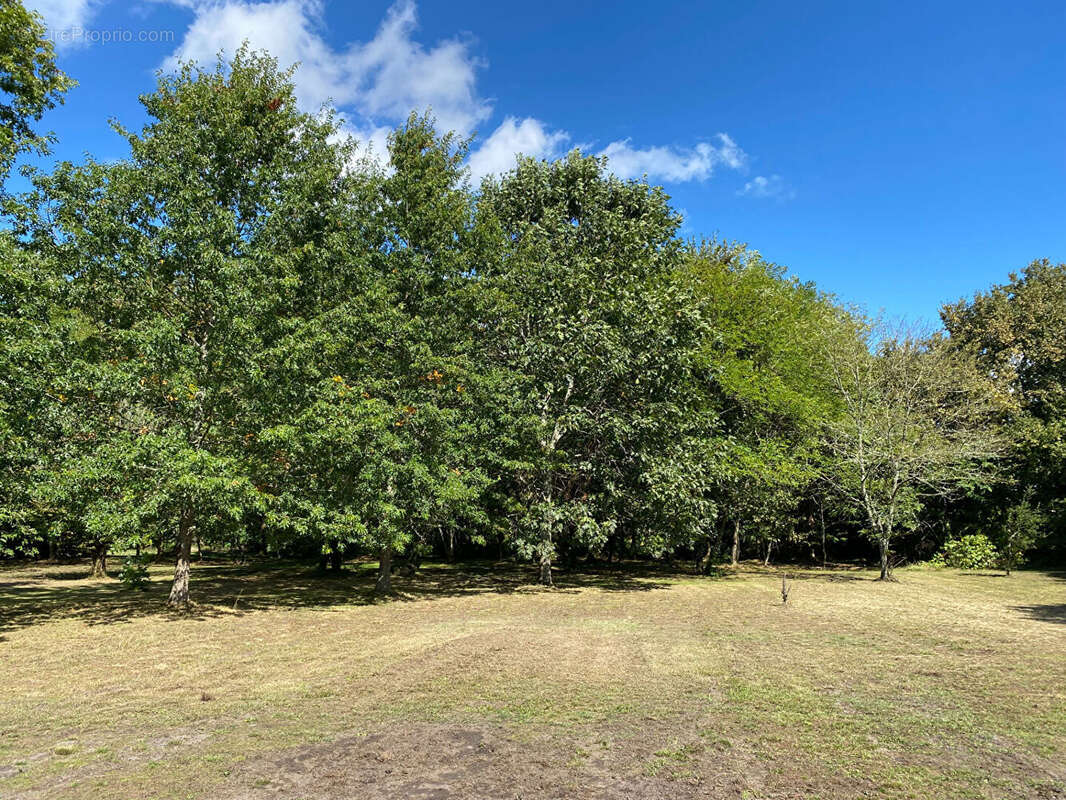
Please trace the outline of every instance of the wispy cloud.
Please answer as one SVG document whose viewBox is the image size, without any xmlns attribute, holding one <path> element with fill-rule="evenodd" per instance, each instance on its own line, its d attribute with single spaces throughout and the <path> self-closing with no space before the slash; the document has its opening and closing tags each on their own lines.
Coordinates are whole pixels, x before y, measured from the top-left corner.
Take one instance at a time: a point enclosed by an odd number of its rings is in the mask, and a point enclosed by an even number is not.
<svg viewBox="0 0 1066 800">
<path fill-rule="evenodd" d="M 738 195 L 759 198 L 771 198 L 781 200 L 788 200 L 795 197 L 795 190 L 785 182 L 780 175 L 775 174 L 768 176 L 757 176 L 745 183 L 744 187 L 737 192 Z"/>
<path fill-rule="evenodd" d="M 745 165 L 747 157 L 743 150 L 724 132 L 716 135 L 717 144 L 702 142 L 688 149 L 658 146 L 635 148 L 628 139 L 610 143 L 600 154 L 608 158 L 609 169 L 622 178 L 640 178 L 646 175 L 649 179 L 679 182 L 707 179 L 712 176 L 717 167 L 722 166 L 732 169 L 739 169 Z"/>
<path fill-rule="evenodd" d="M 51 39 L 59 49 L 85 44 L 87 39 L 74 35 L 86 27 L 105 0 L 29 0 L 26 4 L 27 8 L 40 13 Z"/>
</svg>

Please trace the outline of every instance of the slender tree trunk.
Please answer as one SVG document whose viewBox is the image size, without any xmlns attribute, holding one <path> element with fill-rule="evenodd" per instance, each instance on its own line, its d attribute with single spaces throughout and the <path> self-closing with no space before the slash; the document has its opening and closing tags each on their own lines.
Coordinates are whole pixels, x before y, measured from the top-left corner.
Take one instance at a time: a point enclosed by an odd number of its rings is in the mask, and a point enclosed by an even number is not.
<svg viewBox="0 0 1066 800">
<path fill-rule="evenodd" d="M 48 537 L 48 561 L 55 562 L 57 558 L 57 545 L 56 541 L 54 537 Z"/>
<path fill-rule="evenodd" d="M 769 540 L 767 543 L 766 552 L 764 562 L 764 567 L 768 567 L 770 563 L 771 553 L 772 553 L 773 541 Z"/>
<path fill-rule="evenodd" d="M 822 559 L 822 568 L 825 569 L 827 565 L 827 552 L 826 529 L 824 514 L 824 507 L 820 506 L 819 508 L 820 516 L 821 539 Z"/>
<path fill-rule="evenodd" d="M 392 569 L 392 550 L 391 546 L 386 546 L 380 549 L 379 560 L 379 567 L 374 592 L 376 596 L 385 596 L 392 593 L 391 577 Z"/>
<path fill-rule="evenodd" d="M 553 546 L 550 528 L 546 524 L 542 534 L 542 539 L 540 549 L 540 570 L 539 581 L 541 585 L 548 586 L 553 586 L 552 573 L 552 560 Z"/>
<path fill-rule="evenodd" d="M 91 578 L 107 578 L 106 562 L 108 547 L 104 544 L 99 544 L 94 545 Z"/>
<path fill-rule="evenodd" d="M 879 538 L 880 554 L 880 576 L 879 580 L 889 580 L 891 577 L 891 566 L 889 556 L 889 539 L 883 536 Z"/>
<path fill-rule="evenodd" d="M 195 535 L 195 539 L 197 552 L 197 560 L 202 562 L 203 554 L 203 550 L 200 535 L 198 530 Z"/>
<path fill-rule="evenodd" d="M 455 536 L 454 529 L 450 528 L 449 529 L 445 536 L 446 559 L 449 564 L 455 561 Z"/>
<path fill-rule="evenodd" d="M 193 534 L 193 510 L 187 507 L 182 510 L 179 522 L 178 543 L 178 552 L 171 591 L 167 603 L 169 607 L 185 611 L 189 606 L 189 582 L 190 562 Z"/>
<path fill-rule="evenodd" d="M 739 562 L 740 546 L 740 538 L 741 524 L 739 520 L 734 521 L 734 528 L 731 558 L 731 563 L 732 567 L 736 568 Z"/>
</svg>

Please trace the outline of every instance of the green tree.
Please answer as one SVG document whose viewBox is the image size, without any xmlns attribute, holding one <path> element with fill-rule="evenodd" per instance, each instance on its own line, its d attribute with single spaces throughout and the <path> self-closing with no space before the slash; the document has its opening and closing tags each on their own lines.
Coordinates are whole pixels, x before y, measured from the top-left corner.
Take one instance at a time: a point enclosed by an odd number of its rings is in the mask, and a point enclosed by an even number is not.
<svg viewBox="0 0 1066 800">
<path fill-rule="evenodd" d="M 0 6 L 0 180 L 6 179 L 16 158 L 24 152 L 46 153 L 53 135 L 36 131 L 35 126 L 45 112 L 62 102 L 64 93 L 74 85 L 73 81 L 56 67 L 53 44 L 45 38 L 45 29 L 38 15 L 28 11 L 19 0 L 6 0 Z"/>
<path fill-rule="evenodd" d="M 912 329 L 890 330 L 871 327 L 868 338 L 834 347 L 830 352 L 836 386 L 844 405 L 840 414 L 830 419 L 825 429 L 825 445 L 832 458 L 826 477 L 865 517 L 867 535 L 879 546 L 881 580 L 891 579 L 891 544 L 896 534 L 916 528 L 924 502 L 932 498 L 948 496 L 990 479 L 990 465 L 1000 454 L 1001 443 L 994 419 L 996 405 L 991 385 L 966 355 L 947 345 L 942 338 L 924 336 Z"/>
<path fill-rule="evenodd" d="M 942 309 L 941 317 L 955 347 L 973 354 L 982 370 L 995 378 L 1003 400 L 1001 420 L 1009 446 L 1005 458 L 1004 481 L 985 497 L 975 501 L 977 518 L 999 517 L 998 509 L 1023 503 L 1026 499 L 1048 511 L 1048 529 L 1058 535 L 1049 545 L 1066 552 L 1066 443 L 1066 309 L 1066 263 L 1054 264 L 1045 259 L 1032 262 L 1021 273 L 1009 275 L 1009 281 Z"/>
<path fill-rule="evenodd" d="M 52 263 L 27 250 L 15 231 L 0 231 L 0 453 L 0 554 L 32 554 L 43 530 L 54 520 L 52 510 L 35 488 L 40 482 L 40 472 L 62 437 L 58 436 L 57 389 L 49 379 L 62 359 L 62 331 L 68 321 L 57 301 L 61 283 Z M 55 66 L 52 44 L 46 40 L 40 19 L 14 0 L 0 5 L 0 182 L 5 182 L 18 155 L 27 151 L 45 153 L 52 138 L 33 129 L 44 113 L 59 103 L 73 82 Z"/>
<path fill-rule="evenodd" d="M 693 367 L 688 392 L 691 407 L 685 418 L 698 421 L 704 446 L 703 459 L 711 465 L 714 496 L 722 523 L 727 525 L 732 564 L 738 561 L 742 531 L 747 525 L 768 547 L 778 540 L 793 536 L 791 514 L 799 492 L 814 479 L 820 428 L 837 403 L 825 353 L 831 338 L 845 336 L 838 309 L 829 297 L 787 275 L 786 271 L 742 245 L 711 241 L 691 247 L 675 279 L 688 290 L 687 304 L 696 327 L 697 346 L 692 352 Z"/>
<path fill-rule="evenodd" d="M 681 429 L 685 381 L 675 379 L 684 365 L 671 345 L 687 322 L 676 306 L 668 277 L 677 266 L 681 248 L 675 236 L 679 222 L 661 189 L 611 177 L 604 161 L 574 152 L 554 164 L 521 158 L 513 172 L 483 184 L 480 211 L 501 227 L 507 246 L 501 259 L 483 265 L 481 290 L 492 306 L 483 319 L 486 356 L 512 384 L 507 390 L 508 406 L 500 412 L 513 433 L 512 468 L 506 491 L 519 502 L 511 539 L 518 552 L 539 562 L 541 583 L 552 584 L 552 565 L 558 556 L 600 551 L 610 539 L 627 536 L 637 549 L 658 554 L 671 550 L 679 533 L 690 543 L 693 529 L 714 522 L 702 493 L 685 489 L 700 482 L 700 459 L 688 458 L 693 442 Z"/>
<path fill-rule="evenodd" d="M 999 550 L 1002 557 L 1002 565 L 1008 577 L 1022 559 L 1026 551 L 1038 542 L 1046 519 L 1040 508 L 1033 504 L 1030 495 L 1008 508 L 1004 514 L 998 537 Z"/>
<path fill-rule="evenodd" d="M 315 536 L 327 551 L 353 546 L 368 549 L 380 558 L 376 594 L 390 593 L 393 555 L 416 549 L 441 530 L 482 515 L 479 499 L 488 481 L 482 462 L 489 440 L 482 408 L 485 385 L 472 357 L 471 292 L 481 265 L 482 238 L 464 173 L 465 145 L 452 135 L 437 136 L 428 117 L 412 116 L 389 140 L 390 169 L 387 174 L 362 164 L 361 177 L 349 186 L 346 202 L 351 219 L 344 224 L 344 262 L 325 278 L 328 289 L 279 348 L 279 366 L 288 386 L 300 388 L 281 420 L 261 437 L 283 457 L 287 475 L 277 483 L 285 488 L 273 522 Z"/>
<path fill-rule="evenodd" d="M 67 494 L 86 496 L 89 527 L 114 536 L 144 536 L 152 523 L 169 525 L 179 548 L 169 605 L 187 606 L 191 543 L 197 531 L 241 525 L 247 509 L 266 509 L 271 495 L 258 479 L 260 421 L 254 413 L 278 387 L 264 369 L 264 355 L 286 330 L 306 274 L 315 272 L 317 260 L 330 257 L 330 205 L 341 200 L 347 153 L 332 143 L 337 127 L 330 116 L 315 117 L 298 111 L 288 73 L 279 73 L 273 59 L 243 49 L 232 63 L 205 72 L 186 64 L 177 74 L 160 77 L 158 90 L 141 98 L 150 121 L 139 135 L 115 126 L 130 144 L 131 157 L 114 163 L 61 164 L 53 175 L 36 175 L 36 198 L 45 212 L 34 236 L 35 246 L 57 260 L 66 276 L 65 300 L 85 328 L 61 381 L 74 422 L 68 438 L 77 452 L 79 479 Z"/>
</svg>

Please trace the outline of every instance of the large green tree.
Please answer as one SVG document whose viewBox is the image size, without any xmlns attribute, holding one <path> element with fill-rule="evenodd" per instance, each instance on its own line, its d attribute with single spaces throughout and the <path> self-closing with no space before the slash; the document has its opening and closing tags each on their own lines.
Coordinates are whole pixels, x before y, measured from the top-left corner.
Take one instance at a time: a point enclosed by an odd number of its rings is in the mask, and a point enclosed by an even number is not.
<svg viewBox="0 0 1066 800">
<path fill-rule="evenodd" d="M 687 457 L 686 437 L 675 436 L 684 401 L 672 339 L 680 317 L 666 279 L 678 263 L 681 247 L 675 236 L 679 221 L 662 190 L 612 177 L 603 161 L 573 153 L 554 164 L 522 158 L 514 171 L 482 186 L 481 212 L 501 227 L 508 247 L 500 260 L 483 265 L 483 290 L 495 306 L 485 321 L 484 342 L 488 357 L 512 383 L 506 412 L 518 447 L 507 492 L 516 500 L 513 541 L 520 552 L 539 561 L 541 583 L 552 583 L 552 564 L 560 553 L 598 552 L 610 537 L 626 536 L 640 548 L 659 553 L 671 548 L 670 533 L 706 524 L 714 514 L 684 502 L 700 494 L 684 491 L 699 461 Z M 683 516 L 688 526 L 675 524 Z"/>
<path fill-rule="evenodd" d="M 429 118 L 413 116 L 389 139 L 389 170 L 383 173 L 364 163 L 360 178 L 349 186 L 346 201 L 352 220 L 344 226 L 344 261 L 324 281 L 328 289 L 277 351 L 285 356 L 278 369 L 290 387 L 300 387 L 284 417 L 262 435 L 277 451 L 289 474 L 278 483 L 285 488 L 274 522 L 315 536 L 328 552 L 350 546 L 365 548 L 380 557 L 376 593 L 390 593 L 393 554 L 413 549 L 440 530 L 480 516 L 479 496 L 488 481 L 483 462 L 491 437 L 481 405 L 486 385 L 472 357 L 471 292 L 480 272 L 484 237 L 474 217 L 473 198 L 465 184 L 465 145 L 450 134 L 438 137 Z"/>
<path fill-rule="evenodd" d="M 699 436 L 703 443 L 702 459 L 709 464 L 719 523 L 728 527 L 732 540 L 730 550 L 732 563 L 738 560 L 742 530 L 749 522 L 767 544 L 791 535 L 789 514 L 800 492 L 814 479 L 820 427 L 836 407 L 835 391 L 825 353 L 831 340 L 848 335 L 834 301 L 811 285 L 800 282 L 743 245 L 712 241 L 690 247 L 675 280 L 687 290 L 686 307 L 690 308 L 698 345 L 691 351 L 690 419 L 699 421 Z"/>
<path fill-rule="evenodd" d="M 976 294 L 972 299 L 945 306 L 940 314 L 954 347 L 972 354 L 983 371 L 994 377 L 1005 402 L 1001 419 L 1009 446 L 1005 461 L 1004 480 L 978 504 L 976 515 L 985 522 L 1004 519 L 1002 509 L 1020 504 L 1046 510 L 1051 531 L 1057 535 L 1051 546 L 1066 550 L 1066 507 L 1062 504 L 1066 491 L 1066 263 L 1055 264 L 1045 259 L 1032 262 L 1022 272 L 1010 275 L 1008 281 Z"/>
<path fill-rule="evenodd" d="M 196 530 L 241 524 L 248 509 L 266 510 L 271 489 L 259 482 L 258 412 L 276 388 L 264 355 L 286 331 L 307 290 L 303 276 L 319 271 L 317 261 L 329 258 L 336 227 L 332 207 L 344 198 L 347 152 L 332 142 L 337 128 L 330 116 L 312 116 L 298 111 L 289 77 L 268 57 L 242 50 L 232 63 L 204 72 L 189 64 L 160 79 L 158 90 L 141 98 L 150 121 L 139 134 L 115 127 L 129 141 L 130 157 L 113 163 L 61 164 L 53 174 L 36 176 L 36 197 L 43 216 L 34 236 L 35 247 L 59 263 L 65 275 L 65 303 L 81 318 L 83 330 L 61 386 L 72 417 L 70 441 L 76 444 L 77 481 L 55 480 L 57 489 L 86 499 L 82 520 L 99 536 L 143 535 L 152 523 L 166 523 L 176 538 L 178 553 L 170 605 L 187 606 L 190 550 Z"/>
<path fill-rule="evenodd" d="M 57 413 L 58 389 L 50 379 L 57 364 L 62 363 L 63 332 L 69 321 L 57 301 L 61 282 L 52 263 L 27 249 L 15 231 L 0 231 L 0 454 L 0 554 L 33 553 L 40 533 L 53 519 L 46 501 L 36 490 L 42 468 L 63 439 L 57 430 L 62 415 Z M 61 101 L 73 82 L 56 67 L 51 43 L 46 40 L 40 19 L 27 11 L 21 3 L 14 1 L 0 4 L 0 181 L 5 183 L 15 159 L 23 152 L 45 153 L 52 137 L 34 130 L 43 113 Z M 6 197 L 6 185 L 0 193 Z"/>
</svg>

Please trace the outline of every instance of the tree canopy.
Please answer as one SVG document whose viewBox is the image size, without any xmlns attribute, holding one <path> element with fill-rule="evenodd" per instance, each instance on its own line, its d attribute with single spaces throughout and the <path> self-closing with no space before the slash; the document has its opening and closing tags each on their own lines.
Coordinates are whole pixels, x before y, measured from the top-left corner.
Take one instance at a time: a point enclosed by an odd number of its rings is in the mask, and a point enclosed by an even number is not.
<svg viewBox="0 0 1066 800">
<path fill-rule="evenodd" d="M 416 112 L 392 134 L 383 162 L 360 156 L 331 111 L 301 112 L 290 76 L 268 55 L 246 49 L 210 67 L 186 63 L 140 99 L 149 119 L 139 132 L 113 126 L 129 147 L 127 157 L 27 170 L 33 188 L 6 201 L 8 228 L 0 237 L 0 444 L 0 556 L 90 552 L 101 575 L 109 552 L 151 548 L 176 560 L 171 606 L 187 607 L 192 547 L 282 553 L 330 562 L 361 555 L 378 563 L 377 592 L 390 593 L 393 568 L 414 569 L 427 551 L 505 556 L 531 561 L 542 584 L 576 559 L 689 558 L 703 570 L 741 555 L 805 557 L 831 539 L 849 558 L 866 558 L 873 540 L 886 579 L 894 558 L 919 555 L 905 534 L 922 531 L 940 544 L 993 503 L 1008 567 L 1030 552 L 1053 553 L 1062 527 L 1066 267 L 1039 260 L 1009 282 L 942 310 L 945 332 L 885 329 L 741 243 L 682 240 L 679 215 L 661 188 L 615 176 L 608 161 L 575 151 L 553 162 L 519 157 L 511 170 L 471 187 L 465 165 L 468 144 Z M 0 107 L 0 166 L 5 177 L 17 155 L 47 145 L 35 124 L 71 84 L 55 65 L 38 21 L 14 3 L 1 10 L 0 77 L 10 102 Z"/>
</svg>

